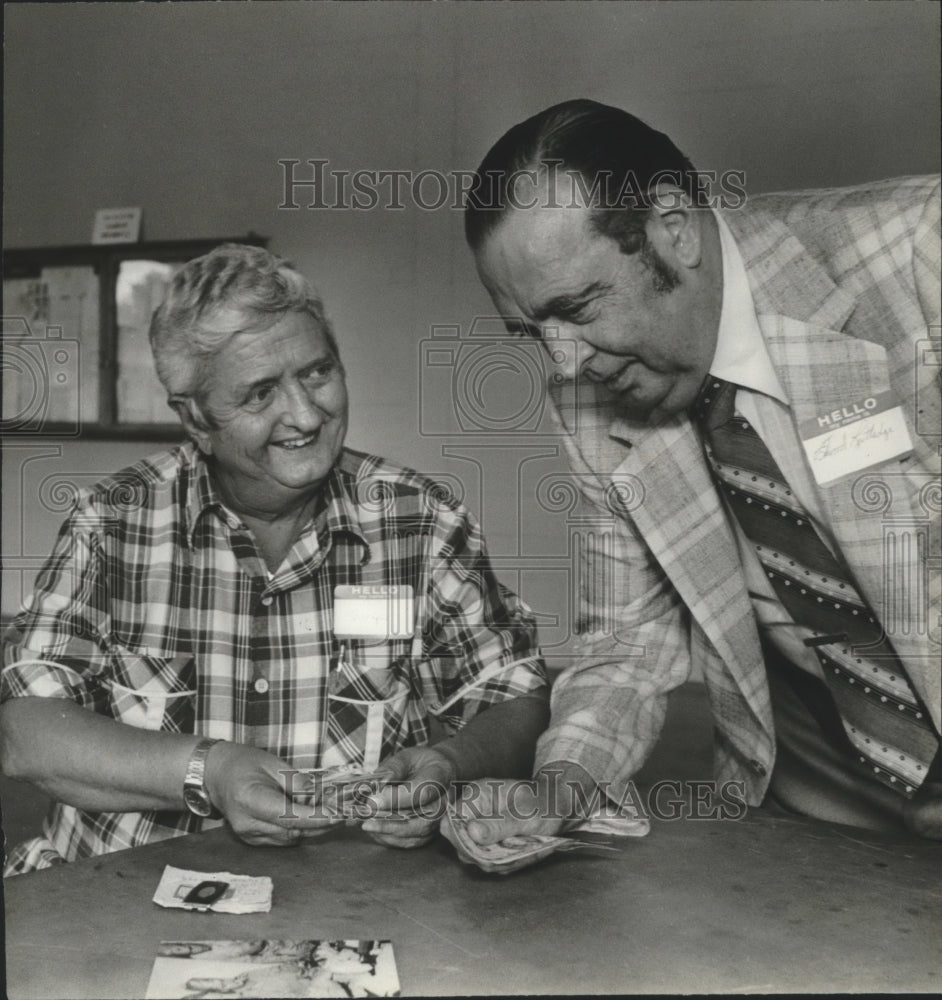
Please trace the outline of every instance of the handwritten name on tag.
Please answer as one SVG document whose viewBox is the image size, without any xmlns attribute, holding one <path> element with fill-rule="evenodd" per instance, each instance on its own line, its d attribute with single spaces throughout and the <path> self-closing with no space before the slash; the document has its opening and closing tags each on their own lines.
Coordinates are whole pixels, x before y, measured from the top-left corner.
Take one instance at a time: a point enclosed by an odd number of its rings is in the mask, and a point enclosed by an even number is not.
<svg viewBox="0 0 942 1000">
<path fill-rule="evenodd" d="M 413 588 L 408 585 L 338 585 L 334 591 L 334 635 L 341 639 L 391 639 L 412 637 L 414 630 L 414 599 Z"/>
<path fill-rule="evenodd" d="M 819 414 L 816 418 L 803 422 L 799 429 L 806 455 L 818 485 L 825 485 L 845 476 L 887 461 L 910 452 L 913 446 L 901 407 L 895 403 L 891 392 L 883 392 L 854 401 L 838 409 Z"/>
</svg>

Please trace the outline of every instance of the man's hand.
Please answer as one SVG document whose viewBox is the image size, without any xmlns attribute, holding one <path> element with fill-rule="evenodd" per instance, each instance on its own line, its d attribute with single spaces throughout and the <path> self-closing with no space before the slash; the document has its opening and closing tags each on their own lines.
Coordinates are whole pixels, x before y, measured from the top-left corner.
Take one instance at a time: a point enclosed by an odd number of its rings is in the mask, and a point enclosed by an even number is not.
<svg viewBox="0 0 942 1000">
<path fill-rule="evenodd" d="M 363 824 L 363 829 L 376 841 L 385 845 L 400 848 L 416 848 L 428 843 L 437 833 L 444 808 L 445 799 L 456 777 L 456 765 L 448 755 L 432 747 L 413 747 L 404 749 L 381 763 L 379 771 L 384 777 L 388 775 L 388 783 L 376 794 L 366 801 L 372 814 Z"/>
<path fill-rule="evenodd" d="M 493 844 L 515 835 L 537 834 L 556 835 L 565 825 L 565 819 L 552 809 L 544 789 L 540 788 L 537 782 L 511 779 L 489 779 L 467 784 L 456 804 L 457 814 L 467 821 L 465 829 L 471 838 L 480 845 Z"/>
<path fill-rule="evenodd" d="M 343 821 L 342 817 L 327 814 L 310 806 L 300 806 L 292 800 L 285 778 L 288 767 L 283 760 L 262 750 L 228 742 L 214 744 L 207 757 L 205 783 L 210 799 L 240 839 L 252 845 L 287 846 L 297 844 L 302 837 L 320 835 Z"/>
<path fill-rule="evenodd" d="M 466 820 L 465 830 L 473 841 L 482 845 L 494 844 L 514 835 L 557 835 L 585 820 L 598 803 L 598 788 L 588 773 L 578 765 L 567 762 L 556 762 L 543 767 L 531 781 L 489 779 L 468 783 L 456 805 L 457 814 Z"/>
</svg>

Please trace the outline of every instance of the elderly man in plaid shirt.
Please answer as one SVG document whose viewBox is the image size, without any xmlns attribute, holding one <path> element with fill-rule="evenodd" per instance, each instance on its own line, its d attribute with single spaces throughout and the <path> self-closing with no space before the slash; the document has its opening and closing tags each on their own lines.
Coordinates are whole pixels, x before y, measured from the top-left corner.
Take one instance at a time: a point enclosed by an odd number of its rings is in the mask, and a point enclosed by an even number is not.
<svg viewBox="0 0 942 1000">
<path fill-rule="evenodd" d="M 670 139 L 621 109 L 576 99 L 545 110 L 509 130 L 485 156 L 469 195 L 465 227 L 481 279 L 513 333 L 548 338 L 569 382 L 554 397 L 568 455 L 589 521 L 611 525 L 591 532 L 583 548 L 582 653 L 553 686 L 551 723 L 537 745 L 534 802 L 514 795 L 519 818 L 470 823 L 469 833 L 484 844 L 521 831 L 555 833 L 563 824 L 551 800 L 573 812 L 600 788 L 622 802 L 664 723 L 666 696 L 696 670 L 704 679 L 714 720 L 714 775 L 752 806 L 767 803 L 816 818 L 883 831 L 942 838 L 940 527 L 940 264 L 939 177 L 912 177 L 849 188 L 744 197 L 743 178 L 698 174 Z"/>
<path fill-rule="evenodd" d="M 323 305 L 296 271 L 264 250 L 228 244 L 181 268 L 151 325 L 156 368 L 190 441 L 148 458 L 81 493 L 30 596 L 5 637 L 0 728 L 4 773 L 34 784 L 55 799 L 40 836 L 11 850 L 6 874 L 140 845 L 226 822 L 247 843 L 286 846 L 322 832 L 339 820 L 318 809 L 285 809 L 292 768 L 377 767 L 396 781 L 378 797 L 378 813 L 395 806 L 407 818 L 372 816 L 363 826 L 377 841 L 406 848 L 427 842 L 437 825 L 434 814 L 409 815 L 412 805 L 427 807 L 455 780 L 529 774 L 535 741 L 548 719 L 546 681 L 530 610 L 493 575 L 479 529 L 469 512 L 420 475 L 344 447 L 348 408 L 344 371 Z M 430 718 L 439 718 L 452 735 L 430 747 Z"/>
</svg>

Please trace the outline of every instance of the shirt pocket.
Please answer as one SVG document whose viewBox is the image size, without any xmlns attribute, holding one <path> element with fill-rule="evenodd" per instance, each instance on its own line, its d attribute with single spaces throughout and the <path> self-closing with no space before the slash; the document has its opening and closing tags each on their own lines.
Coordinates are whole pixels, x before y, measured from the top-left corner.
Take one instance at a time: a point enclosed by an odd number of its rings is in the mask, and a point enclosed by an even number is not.
<svg viewBox="0 0 942 1000">
<path fill-rule="evenodd" d="M 396 643 L 385 646 L 386 654 L 371 646 L 365 651 L 347 646 L 339 662 L 334 659 L 328 684 L 327 746 L 325 750 L 325 765 L 354 761 L 368 770 L 375 769 L 381 761 L 413 739 L 422 725 L 416 725 L 415 715 L 424 716 L 424 711 L 413 690 L 411 675 L 411 658 L 407 655 L 394 656 Z"/>
<path fill-rule="evenodd" d="M 113 643 L 109 650 L 109 669 L 101 680 L 107 691 L 108 706 L 113 718 L 122 723 L 142 729 L 182 733 L 195 732 L 196 686 L 196 672 L 194 657 L 188 653 L 169 656 L 142 649 L 134 650 Z"/>
<path fill-rule="evenodd" d="M 398 693 L 404 687 L 409 689 L 412 685 L 412 659 L 410 653 L 411 640 L 385 643 L 377 645 L 366 645 L 355 641 L 345 643 L 339 647 L 339 654 L 332 657 L 328 682 L 329 696 L 364 702 L 383 701 Z"/>
</svg>

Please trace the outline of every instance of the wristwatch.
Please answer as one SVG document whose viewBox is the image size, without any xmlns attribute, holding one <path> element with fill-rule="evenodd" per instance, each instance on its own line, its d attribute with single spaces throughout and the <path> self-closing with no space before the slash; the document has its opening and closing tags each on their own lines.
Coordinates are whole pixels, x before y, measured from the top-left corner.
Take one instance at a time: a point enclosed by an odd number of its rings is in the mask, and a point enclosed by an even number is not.
<svg viewBox="0 0 942 1000">
<path fill-rule="evenodd" d="M 207 756 L 211 747 L 221 741 L 211 738 L 204 738 L 197 743 L 192 752 L 188 761 L 183 786 L 183 796 L 186 807 L 192 813 L 201 817 L 209 817 L 213 811 L 213 806 L 206 791 L 204 782 L 205 764 Z"/>
</svg>

